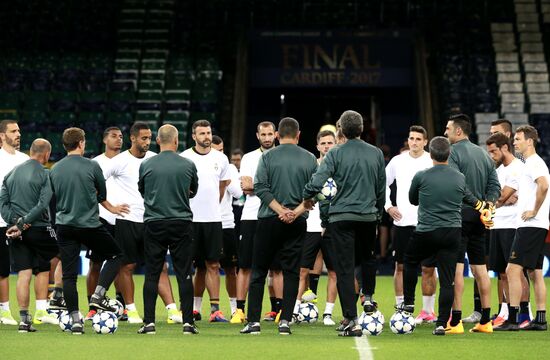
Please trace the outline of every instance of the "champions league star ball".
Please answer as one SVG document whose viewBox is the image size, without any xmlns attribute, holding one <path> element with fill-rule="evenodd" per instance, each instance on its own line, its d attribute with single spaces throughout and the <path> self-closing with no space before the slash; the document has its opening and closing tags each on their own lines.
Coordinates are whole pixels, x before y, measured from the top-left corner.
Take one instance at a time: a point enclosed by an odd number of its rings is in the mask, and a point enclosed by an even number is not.
<svg viewBox="0 0 550 360">
<path fill-rule="evenodd" d="M 300 323 L 314 323 L 318 320 L 319 314 L 318 309 L 315 304 L 311 303 L 301 303 L 298 310 L 298 314 L 297 318 Z"/>
<path fill-rule="evenodd" d="M 67 311 L 63 311 L 59 313 L 59 326 L 62 331 L 71 331 L 71 326 L 72 328 L 71 322 L 71 318 L 68 312 Z"/>
<path fill-rule="evenodd" d="M 321 190 L 321 191 L 316 197 L 318 201 L 321 201 L 326 200 L 330 201 L 334 198 L 337 193 L 337 186 L 335 181 L 331 178 L 328 178 L 326 182 Z"/>
<path fill-rule="evenodd" d="M 117 315 L 111 312 L 101 312 L 95 314 L 92 319 L 92 327 L 94 331 L 98 334 L 112 334 L 117 331 L 118 326 L 118 322 Z"/>
<path fill-rule="evenodd" d="M 414 317 L 405 313 L 401 312 L 397 312 L 392 315 L 389 322 L 390 328 L 394 334 L 410 334 L 414 331 L 415 327 L 415 321 Z"/>
<path fill-rule="evenodd" d="M 380 311 L 377 311 L 371 314 L 366 314 L 364 311 L 359 318 L 358 321 L 362 328 L 363 335 L 369 335 L 376 336 L 383 332 L 384 317 Z"/>
<path fill-rule="evenodd" d="M 117 319 L 120 319 L 124 313 L 124 307 L 120 301 L 115 299 L 111 299 L 110 298 L 109 303 L 110 306 L 115 308 L 117 310 L 113 313 L 116 315 Z"/>
</svg>

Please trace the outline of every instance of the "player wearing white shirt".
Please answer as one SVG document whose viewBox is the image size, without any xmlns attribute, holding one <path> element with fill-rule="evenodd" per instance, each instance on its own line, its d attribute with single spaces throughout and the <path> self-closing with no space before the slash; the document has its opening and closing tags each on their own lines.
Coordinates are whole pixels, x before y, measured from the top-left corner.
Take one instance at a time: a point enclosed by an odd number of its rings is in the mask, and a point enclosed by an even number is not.
<svg viewBox="0 0 550 360">
<path fill-rule="evenodd" d="M 29 156 L 19 151 L 21 134 L 16 120 L 2 120 L 0 123 L 0 137 L 2 146 L 0 149 L 0 181 L 3 182 L 4 178 L 13 168 L 29 159 Z M 10 261 L 9 248 L 7 244 L 6 237 L 7 224 L 5 220 L 0 217 L 0 324 L 13 325 L 18 325 L 17 321 L 12 317 L 9 305 L 9 285 Z"/>
<path fill-rule="evenodd" d="M 212 132 L 210 123 L 205 120 L 197 120 L 192 127 L 192 137 L 195 142 L 195 146 L 182 152 L 181 156 L 193 161 L 197 169 L 199 184 L 197 194 L 189 201 L 193 215 L 193 241 L 195 266 L 197 270 L 194 285 L 195 298 L 194 303 L 194 311 L 195 319 L 200 321 L 200 309 L 202 305 L 202 295 L 205 285 L 210 296 L 211 309 L 209 322 L 227 322 L 223 314 L 219 309 L 219 300 L 220 278 L 219 273 L 220 265 L 219 261 L 223 256 L 223 241 L 222 220 L 220 208 L 220 204 L 229 180 L 228 168 L 229 162 L 226 155 L 212 148 Z"/>
<path fill-rule="evenodd" d="M 418 207 L 411 204 L 409 200 L 409 190 L 412 180 L 416 173 L 431 167 L 433 163 L 429 153 L 423 150 L 428 142 L 426 130 L 422 126 L 412 125 L 409 130 L 407 141 L 409 149 L 394 157 L 386 167 L 386 200 L 385 209 L 392 218 L 394 222 L 393 250 L 396 263 L 394 277 L 394 285 L 396 304 L 403 302 L 403 272 L 404 254 L 418 222 Z M 436 316 L 434 312 L 436 279 L 435 278 L 435 258 L 429 258 L 422 261 L 422 279 L 423 309 L 416 319 L 417 323 L 436 321 Z M 396 181 L 396 206 L 393 205 L 390 199 L 390 185 Z"/>
<path fill-rule="evenodd" d="M 519 182 L 517 224 L 518 228 L 512 246 L 506 273 L 508 277 L 510 299 L 509 319 L 497 329 L 502 330 L 547 330 L 546 315 L 546 288 L 542 272 L 544 246 L 549 226 L 549 197 L 547 196 L 550 177 L 547 165 L 536 152 L 535 146 L 538 140 L 538 133 L 534 127 L 528 125 L 517 128 L 514 140 L 514 146 L 516 151 L 520 152 L 525 160 L 525 166 Z M 534 282 L 536 305 L 536 317 L 523 327 L 518 327 L 518 316 L 522 292 L 521 278 L 525 268 Z"/>
</svg>

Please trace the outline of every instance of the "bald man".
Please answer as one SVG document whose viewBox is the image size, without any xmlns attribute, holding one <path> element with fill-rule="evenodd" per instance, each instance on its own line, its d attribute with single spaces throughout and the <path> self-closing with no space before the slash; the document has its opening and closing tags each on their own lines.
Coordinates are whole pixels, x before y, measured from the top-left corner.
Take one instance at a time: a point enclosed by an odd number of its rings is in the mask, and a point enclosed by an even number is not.
<svg viewBox="0 0 550 360">
<path fill-rule="evenodd" d="M 47 313 L 47 299 L 50 262 L 59 252 L 56 240 L 56 236 L 49 219 L 48 207 L 52 194 L 48 170 L 43 167 L 48 162 L 51 151 L 51 144 L 46 139 L 35 139 L 31 146 L 30 153 L 30 159 L 15 168 L 7 174 L 4 180 L 0 194 L 0 212 L 10 228 L 8 232 L 19 230 L 20 236 L 10 236 L 9 243 L 11 258 L 11 267 L 13 271 L 18 272 L 17 289 L 17 298 L 20 309 L 20 315 L 19 332 L 32 332 L 37 331 L 32 325 L 32 317 L 29 313 L 30 282 L 34 272 L 35 278 L 36 312 L 33 324 L 40 324 L 44 323 L 57 324 L 56 317 Z"/>
<path fill-rule="evenodd" d="M 160 153 L 142 162 L 139 169 L 139 177 L 138 188 L 144 199 L 145 259 L 146 272 L 143 290 L 144 308 L 144 325 L 138 330 L 138 334 L 155 334 L 155 310 L 158 291 L 158 283 L 168 249 L 169 249 L 178 283 L 183 319 L 183 334 L 199 334 L 193 319 L 192 249 L 191 230 L 192 214 L 189 201 L 198 191 L 198 180 L 197 169 L 191 160 L 181 157 L 176 153 L 178 146 L 178 131 L 174 126 L 166 124 L 160 127 L 158 131 L 157 142 L 160 147 Z"/>
</svg>

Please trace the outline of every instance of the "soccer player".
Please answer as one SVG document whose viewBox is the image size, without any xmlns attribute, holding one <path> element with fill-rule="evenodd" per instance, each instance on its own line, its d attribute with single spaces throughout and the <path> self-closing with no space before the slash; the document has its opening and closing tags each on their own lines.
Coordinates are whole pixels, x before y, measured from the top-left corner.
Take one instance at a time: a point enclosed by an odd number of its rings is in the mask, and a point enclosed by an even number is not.
<svg viewBox="0 0 550 360">
<path fill-rule="evenodd" d="M 195 142 L 195 146 L 182 152 L 181 156 L 194 162 L 198 172 L 199 182 L 199 189 L 196 195 L 190 202 L 193 215 L 193 235 L 194 259 L 196 271 L 194 307 L 196 312 L 195 319 L 199 320 L 200 311 L 202 303 L 201 278 L 206 277 L 205 282 L 210 298 L 211 308 L 209 322 L 228 322 L 219 308 L 220 277 L 219 273 L 220 265 L 219 261 L 223 256 L 223 234 L 220 204 L 229 180 L 228 168 L 229 162 L 226 155 L 212 148 L 212 132 L 210 123 L 206 120 L 198 120 L 192 126 L 192 137 Z"/>
<path fill-rule="evenodd" d="M 238 148 L 235 148 L 231 153 L 231 157 L 230 162 L 236 167 L 238 171 L 240 171 L 241 163 L 243 155 L 244 155 L 242 150 Z"/>
<path fill-rule="evenodd" d="M 547 195 L 550 178 L 548 168 L 545 163 L 536 152 L 535 147 L 538 141 L 538 134 L 535 128 L 531 126 L 522 126 L 517 128 L 514 138 L 514 144 L 515 150 L 522 154 L 525 161 L 525 166 L 520 178 L 518 196 L 518 213 L 516 219 L 518 227 L 512 245 L 506 272 L 510 294 L 509 320 L 501 325 L 498 330 L 514 331 L 519 329 L 526 330 L 547 330 L 547 325 L 545 313 L 546 299 L 546 288 L 542 272 L 544 246 L 549 226 L 549 212 L 550 200 Z M 536 306 L 537 310 L 535 318 L 523 327 L 518 327 L 518 316 L 522 290 L 521 278 L 526 268 L 534 284 Z"/>
<path fill-rule="evenodd" d="M 418 172 L 412 180 L 409 192 L 409 200 L 411 204 L 418 205 L 418 223 L 405 252 L 404 261 L 404 302 L 396 306 L 397 310 L 412 314 L 414 310 L 415 289 L 418 277 L 417 272 L 418 266 L 422 260 L 435 255 L 440 279 L 439 313 L 433 335 L 446 335 L 445 329 L 453 302 L 453 282 L 455 275 L 457 259 L 457 254 L 461 245 L 462 202 L 464 202 L 477 209 L 483 210 L 483 203 L 474 197 L 469 191 L 466 186 L 465 176 L 455 169 L 449 166 L 448 160 L 451 147 L 448 139 L 439 136 L 432 139 L 429 146 L 430 155 L 433 160 L 433 167 Z"/>
<path fill-rule="evenodd" d="M 266 275 L 276 256 L 280 256 L 280 263 L 283 270 L 283 303 L 278 330 L 281 335 L 291 335 L 290 324 L 298 290 L 301 252 L 306 231 L 306 215 L 299 211 L 295 213 L 290 209 L 295 209 L 301 204 L 303 188 L 318 167 L 315 156 L 297 145 L 300 135 L 299 124 L 294 118 L 284 118 L 279 122 L 278 131 L 279 146 L 263 154 L 259 162 L 254 182 L 254 192 L 261 200 L 258 216 L 258 230 L 254 242 L 252 269 L 249 292 L 248 324 L 241 330 L 241 334 L 260 334 L 260 318 Z"/>
<path fill-rule="evenodd" d="M 21 239 L 11 239 L 9 244 L 12 263 L 11 269 L 18 273 L 17 286 L 17 295 L 20 311 L 19 332 L 33 332 L 37 330 L 32 326 L 32 317 L 29 313 L 30 282 L 34 271 L 35 277 L 36 311 L 34 320 L 35 324 L 47 323 L 54 324 L 58 323 L 56 316 L 47 313 L 50 260 L 58 254 L 59 250 L 56 242 L 55 233 L 50 224 L 48 212 L 49 202 L 52 196 L 51 186 L 48 171 L 43 167 L 48 161 L 51 151 L 51 145 L 46 139 L 35 139 L 30 149 L 30 159 L 15 168 L 5 176 L 0 195 L 0 208 L 2 216 L 10 226 L 16 225 L 22 233 Z"/>
<path fill-rule="evenodd" d="M 143 290 L 144 308 L 144 324 L 137 332 L 141 334 L 155 334 L 155 311 L 159 280 L 168 249 L 172 258 L 178 284 L 181 306 L 183 313 L 183 334 L 199 334 L 193 319 L 192 249 L 191 222 L 193 216 L 188 199 L 197 193 L 198 181 L 197 170 L 193 162 L 177 155 L 178 141 L 178 131 L 174 126 L 166 124 L 160 127 L 158 131 L 157 142 L 160 147 L 160 153 L 142 162 L 139 169 L 139 192 L 143 195 L 145 208 L 144 212 L 145 252 L 146 272 Z"/>
<path fill-rule="evenodd" d="M 366 313 L 372 313 L 377 310 L 374 299 L 376 268 L 372 266 L 375 256 L 376 227 L 384 208 L 386 183 L 384 159 L 381 150 L 359 139 L 363 130 L 362 115 L 354 111 L 345 111 L 339 120 L 343 136 L 347 139 L 345 143 L 334 148 L 328 152 L 316 173 L 306 186 L 303 193 L 306 207 L 310 207 L 313 197 L 319 193 L 328 178 L 332 177 L 338 186 L 338 192 L 330 204 L 329 215 L 329 230 L 332 237 L 333 252 L 331 256 L 337 275 L 337 287 L 344 318 L 339 336 L 362 336 L 362 331 L 357 319 L 357 313 L 354 270 L 356 265 L 360 265 L 363 291 L 365 297 L 363 308 Z"/>
<path fill-rule="evenodd" d="M 62 140 L 67 156 L 61 160 L 52 168 L 50 177 L 56 201 L 56 214 L 57 236 L 63 267 L 63 287 L 67 308 L 71 318 L 71 334 L 79 335 L 84 332 L 78 309 L 78 301 L 77 280 L 80 248 L 82 244 L 107 260 L 101 271 L 96 289 L 90 300 L 90 306 L 98 309 L 115 312 L 105 294 L 119 271 L 121 252 L 115 241 L 99 220 L 98 202 L 102 204 L 107 210 L 119 215 L 128 214 L 128 205 L 124 204 L 114 206 L 106 200 L 106 193 L 105 182 L 101 169 L 97 163 L 83 157 L 85 149 L 85 132 L 81 129 L 73 127 L 64 130 Z"/>
<path fill-rule="evenodd" d="M 19 151 L 21 135 L 17 121 L 13 120 L 2 120 L 0 123 L 0 142 L 2 146 L 0 150 L 0 181 L 3 181 L 6 174 L 10 172 L 13 168 L 29 159 L 27 155 Z M 18 325 L 18 323 L 11 314 L 9 303 L 9 287 L 10 261 L 9 248 L 5 236 L 7 228 L 6 221 L 0 216 L 0 324 L 11 325 Z"/>
<path fill-rule="evenodd" d="M 394 157 L 386 167 L 386 200 L 385 209 L 392 218 L 394 226 L 393 246 L 396 263 L 394 277 L 394 285 L 396 304 L 399 305 L 403 300 L 403 261 L 405 253 L 418 221 L 417 206 L 410 204 L 408 195 L 411 182 L 416 173 L 426 169 L 432 167 L 432 160 L 429 153 L 423 150 L 428 142 L 426 130 L 422 126 L 414 125 L 410 127 L 407 142 L 409 149 Z M 415 320 L 418 324 L 425 322 L 432 323 L 436 318 L 434 311 L 436 282 L 434 258 L 428 258 L 422 264 L 422 279 L 423 309 Z M 396 186 L 396 206 L 392 205 L 390 198 L 390 186 L 395 180 Z"/>
<path fill-rule="evenodd" d="M 466 203 L 462 212 L 462 244 L 458 258 L 455 285 L 455 294 L 452 315 L 448 334 L 462 334 L 464 330 L 462 322 L 462 297 L 464 289 L 464 254 L 467 253 L 472 272 L 478 284 L 481 300 L 482 310 L 479 322 L 471 331 L 489 333 L 493 331 L 490 316 L 490 281 L 486 266 L 485 253 L 485 227 L 481 220 L 478 212 Z M 480 147 L 470 142 L 469 137 L 471 130 L 471 122 L 468 116 L 464 114 L 458 114 L 450 117 L 447 124 L 445 133 L 452 145 L 451 154 L 449 158 L 449 164 L 459 170 L 466 177 L 466 184 L 468 188 L 476 198 L 486 200 L 492 209 L 500 194 L 500 184 L 495 169 L 494 163 L 488 154 Z"/>
<path fill-rule="evenodd" d="M 249 286 L 252 263 L 253 246 L 258 220 L 258 211 L 260 207 L 261 201 L 254 193 L 254 180 L 259 161 L 263 153 L 275 147 L 276 130 L 275 125 L 271 122 L 262 122 L 257 125 L 256 136 L 260 144 L 259 148 L 242 156 L 240 171 L 241 179 L 241 187 L 246 197 L 245 203 L 242 211 L 240 227 L 240 237 L 238 247 L 238 261 L 237 288 L 237 310 L 231 319 L 231 323 L 237 324 L 244 323 L 245 319 L 245 304 Z M 268 315 L 270 320 L 274 321 L 279 310 L 272 305 L 281 304 L 277 299 L 271 298 L 273 313 Z"/>
</svg>

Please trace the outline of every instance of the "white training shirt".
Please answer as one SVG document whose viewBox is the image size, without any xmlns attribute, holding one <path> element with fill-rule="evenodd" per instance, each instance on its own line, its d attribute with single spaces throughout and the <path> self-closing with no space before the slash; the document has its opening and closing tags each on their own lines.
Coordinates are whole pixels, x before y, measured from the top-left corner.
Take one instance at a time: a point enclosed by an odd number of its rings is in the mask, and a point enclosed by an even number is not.
<svg viewBox="0 0 550 360">
<path fill-rule="evenodd" d="M 517 221 L 518 227 L 531 227 L 548 229 L 550 224 L 549 217 L 549 200 L 550 196 L 547 195 L 537 214 L 534 218 L 524 221 L 520 218 L 523 211 L 533 210 L 536 199 L 537 185 L 535 181 L 540 177 L 544 176 L 550 184 L 549 169 L 542 158 L 537 154 L 528 157 L 525 161 L 524 171 L 522 173 L 519 184 Z"/>
<path fill-rule="evenodd" d="M 520 177 L 524 170 L 524 164 L 519 159 L 515 158 L 508 166 L 500 165 L 496 170 L 501 187 L 502 189 L 506 186 L 518 191 L 519 185 Z M 514 203 L 516 204 L 503 206 L 496 209 L 494 220 L 494 226 L 492 229 L 516 229 L 516 220 L 518 212 L 518 202 Z"/>
<path fill-rule="evenodd" d="M 223 198 L 220 204 L 222 220 L 222 229 L 231 229 L 235 228 L 235 220 L 233 210 L 233 199 L 241 197 L 243 193 L 240 185 L 239 174 L 238 170 L 233 164 L 229 164 L 228 169 L 228 176 L 230 177 L 231 181 L 227 187 Z"/>
<path fill-rule="evenodd" d="M 197 193 L 190 201 L 190 206 L 193 213 L 193 222 L 222 222 L 220 207 L 220 193 L 219 191 L 220 181 L 230 180 L 228 171 L 229 165 L 229 161 L 226 155 L 219 151 L 211 149 L 208 154 L 203 155 L 196 152 L 194 148 L 190 148 L 181 153 L 180 156 L 187 158 L 194 162 L 197 169 L 198 179 L 198 189 Z"/>
<path fill-rule="evenodd" d="M 240 171 L 240 176 L 248 176 L 252 178 L 252 183 L 254 180 L 259 161 L 263 153 L 262 149 L 259 148 L 246 154 L 242 157 Z M 258 220 L 257 216 L 261 203 L 261 199 L 254 195 L 246 195 L 246 198 L 242 213 L 241 220 Z"/>
<path fill-rule="evenodd" d="M 129 205 L 130 214 L 120 215 L 116 215 L 116 218 L 131 221 L 137 223 L 143 223 L 144 209 L 144 201 L 142 196 L 138 189 L 139 173 L 140 166 L 143 161 L 156 155 L 157 154 L 148 150 L 143 158 L 137 158 L 131 154 L 129 149 L 112 158 L 108 163 L 106 167 L 103 171 L 104 176 L 107 180 L 112 179 L 117 193 L 115 197 L 118 203 L 125 203 Z"/>
<path fill-rule="evenodd" d="M 3 186 L 3 181 L 6 175 L 17 166 L 29 159 L 29 156 L 21 152 L 16 150 L 15 154 L 11 154 L 6 151 L 2 148 L 0 148 L 0 188 L 2 184 Z M 6 221 L 0 216 L 0 227 L 7 227 Z"/>
<path fill-rule="evenodd" d="M 116 189 L 113 178 L 106 179 L 107 199 L 111 204 L 115 203 L 114 198 L 115 192 L 116 194 Z M 99 216 L 113 226 L 115 223 L 116 215 L 112 213 L 107 210 L 99 203 Z M 104 154 L 99 155 L 92 159 L 92 160 L 97 162 L 103 171 L 105 171 L 109 162 L 112 160 Z"/>
<path fill-rule="evenodd" d="M 390 198 L 390 185 L 396 180 L 396 205 L 402 216 L 400 221 L 394 221 L 394 225 L 399 226 L 416 226 L 418 222 L 418 207 L 413 205 L 409 201 L 409 191 L 411 184 L 413 178 L 417 172 L 433 167 L 433 162 L 428 152 L 424 152 L 419 158 L 413 158 L 407 150 L 400 154 L 392 158 L 386 167 L 386 197 L 385 210 L 387 211 L 392 205 Z"/>
<path fill-rule="evenodd" d="M 319 205 L 315 204 L 312 210 L 309 211 L 309 213 L 308 217 L 306 221 L 307 227 L 307 232 L 318 233 L 322 232 L 322 228 L 321 223 Z"/>
</svg>

